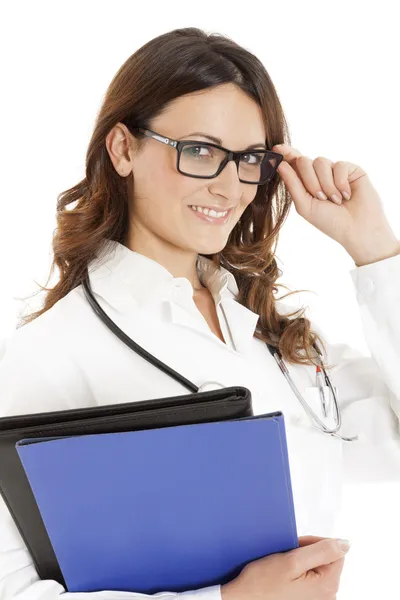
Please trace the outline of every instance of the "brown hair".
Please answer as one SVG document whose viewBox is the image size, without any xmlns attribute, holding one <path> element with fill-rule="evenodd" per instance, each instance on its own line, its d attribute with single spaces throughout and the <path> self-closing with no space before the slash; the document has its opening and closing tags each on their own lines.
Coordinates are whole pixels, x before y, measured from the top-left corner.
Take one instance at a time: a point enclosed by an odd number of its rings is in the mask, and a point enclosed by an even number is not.
<svg viewBox="0 0 400 600">
<path fill-rule="evenodd" d="M 249 51 L 221 34 L 207 34 L 201 29 L 190 27 L 168 32 L 147 42 L 126 60 L 112 79 L 97 117 L 86 155 L 86 175 L 83 180 L 57 196 L 57 224 L 52 241 L 54 257 L 50 271 L 49 280 L 56 265 L 60 272 L 59 282 L 52 288 L 40 287 L 47 292 L 43 308 L 22 318 L 18 327 L 26 324 L 41 315 L 82 282 L 90 261 L 94 259 L 106 238 L 124 244 L 128 226 L 128 178 L 120 177 L 112 165 L 105 143 L 106 135 L 120 121 L 138 138 L 139 152 L 147 142 L 134 127 L 151 128 L 151 119 L 159 115 L 171 101 L 182 95 L 232 82 L 258 103 L 262 110 L 268 148 L 283 142 L 291 143 L 287 124 L 277 92 L 263 64 Z M 206 256 L 227 269 L 235 276 L 239 290 L 237 301 L 260 315 L 254 336 L 277 347 L 287 361 L 300 364 L 316 364 L 313 343 L 317 341 L 321 350 L 326 351 L 323 341 L 311 328 L 309 320 L 304 317 L 305 307 L 284 315 L 277 312 L 274 294 L 285 285 L 275 283 L 280 274 L 274 255 L 279 232 L 289 212 L 292 198 L 276 172 L 267 185 L 259 186 L 254 200 L 249 204 L 231 233 L 224 249 L 219 253 Z M 299 291 L 286 294 L 284 298 Z"/>
</svg>

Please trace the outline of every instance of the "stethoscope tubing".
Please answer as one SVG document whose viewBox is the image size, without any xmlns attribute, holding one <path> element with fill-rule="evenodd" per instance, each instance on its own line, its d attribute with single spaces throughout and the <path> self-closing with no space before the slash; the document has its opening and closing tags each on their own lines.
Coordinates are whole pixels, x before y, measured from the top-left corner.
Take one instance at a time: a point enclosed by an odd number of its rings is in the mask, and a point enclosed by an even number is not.
<svg viewBox="0 0 400 600">
<path fill-rule="evenodd" d="M 83 281 L 82 287 L 86 298 L 93 310 L 104 324 L 124 343 L 130 348 L 158 368 L 178 381 L 192 392 L 197 393 L 202 392 L 204 386 L 210 383 L 217 383 L 223 387 L 219 382 L 208 382 L 199 387 L 184 377 L 179 373 L 155 357 L 135 342 L 120 329 L 101 307 L 93 295 L 90 284 L 89 274 L 87 270 L 86 276 Z M 323 372 L 326 384 L 330 388 L 330 392 L 333 396 L 337 423 L 334 428 L 328 428 L 319 418 L 304 399 L 302 395 L 293 381 L 282 358 L 280 351 L 276 348 L 269 344 L 266 344 L 268 348 L 288 382 L 290 386 L 306 412 L 309 416 L 313 426 L 325 433 L 338 437 L 345 441 L 355 441 L 359 436 L 350 437 L 344 437 L 337 433 L 341 426 L 341 415 L 335 391 L 322 363 L 322 355 L 315 343 L 314 346 L 320 357 L 321 368 Z"/>
<path fill-rule="evenodd" d="M 338 437 L 344 441 L 356 441 L 358 436 L 349 437 L 343 436 L 337 433 L 342 425 L 341 413 L 336 392 L 330 378 L 327 374 L 324 366 L 322 362 L 322 354 L 315 343 L 314 346 L 320 358 L 320 366 L 322 370 L 325 382 L 328 387 L 334 402 L 335 418 L 336 425 L 331 428 L 327 427 L 325 424 L 311 408 L 305 400 L 293 381 L 287 368 L 283 361 L 281 353 L 277 348 L 267 344 L 269 350 L 299 401 L 311 420 L 313 425 L 318 429 L 329 435 Z M 324 392 L 320 389 L 322 393 Z"/>
</svg>

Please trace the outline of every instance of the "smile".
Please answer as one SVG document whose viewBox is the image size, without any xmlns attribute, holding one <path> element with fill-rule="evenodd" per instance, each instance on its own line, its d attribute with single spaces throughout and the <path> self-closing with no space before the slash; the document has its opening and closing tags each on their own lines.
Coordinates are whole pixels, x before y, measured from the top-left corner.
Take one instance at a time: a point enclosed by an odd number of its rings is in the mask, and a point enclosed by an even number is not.
<svg viewBox="0 0 400 600">
<path fill-rule="evenodd" d="M 202 220 L 210 223 L 221 224 L 227 222 L 232 211 L 232 208 L 227 210 L 218 212 L 212 209 L 208 209 L 204 207 L 196 206 L 189 206 L 189 210 Z"/>
</svg>

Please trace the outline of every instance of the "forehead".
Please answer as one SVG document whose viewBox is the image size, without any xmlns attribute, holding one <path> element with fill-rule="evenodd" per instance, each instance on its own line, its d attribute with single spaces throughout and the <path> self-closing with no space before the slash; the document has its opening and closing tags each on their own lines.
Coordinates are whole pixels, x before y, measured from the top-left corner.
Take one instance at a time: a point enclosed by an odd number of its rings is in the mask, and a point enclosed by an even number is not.
<svg viewBox="0 0 400 600">
<path fill-rule="evenodd" d="M 265 141 L 266 135 L 261 109 L 257 103 L 240 89 L 230 83 L 213 88 L 199 91 L 176 98 L 167 107 L 153 122 L 153 127 L 157 132 L 157 126 L 163 134 L 179 137 L 183 137 L 195 131 L 200 131 L 214 135 L 222 140 L 226 145 L 237 146 L 248 145 Z"/>
</svg>

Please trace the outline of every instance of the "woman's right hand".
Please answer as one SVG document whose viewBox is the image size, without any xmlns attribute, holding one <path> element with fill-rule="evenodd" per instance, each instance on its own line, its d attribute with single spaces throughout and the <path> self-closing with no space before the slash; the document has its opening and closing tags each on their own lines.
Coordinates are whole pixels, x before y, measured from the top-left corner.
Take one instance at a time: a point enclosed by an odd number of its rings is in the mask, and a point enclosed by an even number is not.
<svg viewBox="0 0 400 600">
<path fill-rule="evenodd" d="M 251 562 L 246 565 L 235 579 L 221 586 L 222 600 L 335 600 L 344 563 L 344 557 L 349 548 L 343 550 L 339 544 L 340 540 L 310 536 L 299 537 L 299 548 L 282 553 L 273 554 Z"/>
</svg>

